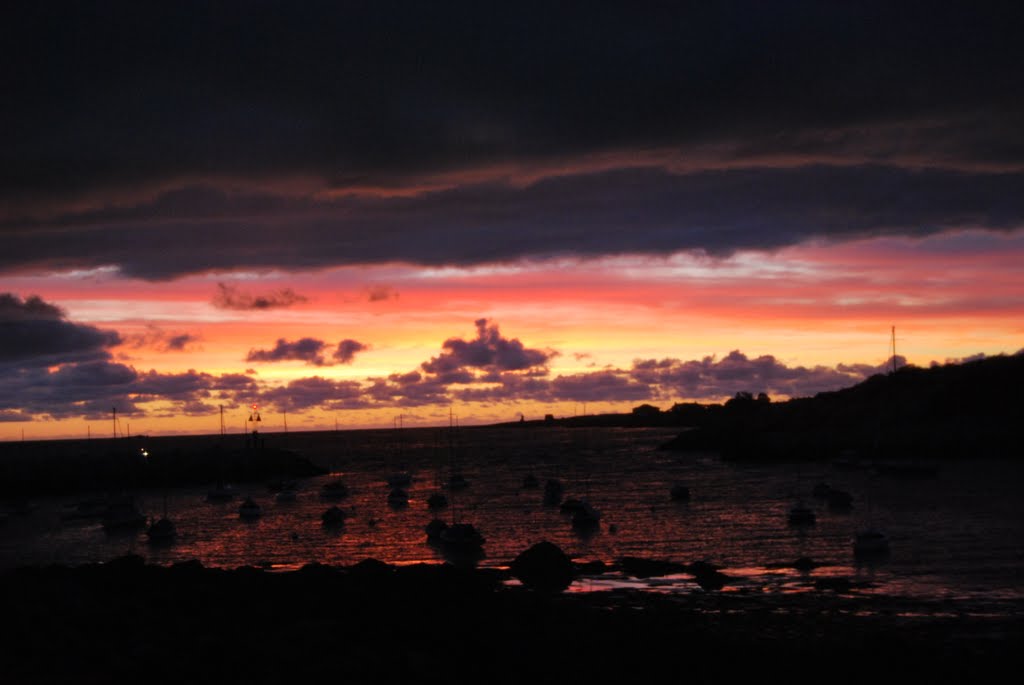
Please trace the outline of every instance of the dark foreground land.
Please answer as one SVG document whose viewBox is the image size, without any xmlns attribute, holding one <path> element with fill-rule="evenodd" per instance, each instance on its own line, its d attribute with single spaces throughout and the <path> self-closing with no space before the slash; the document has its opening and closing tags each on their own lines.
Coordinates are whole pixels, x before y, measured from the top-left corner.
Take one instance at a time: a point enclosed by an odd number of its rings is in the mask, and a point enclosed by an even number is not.
<svg viewBox="0 0 1024 685">
<path fill-rule="evenodd" d="M 0 668 L 4 683 L 219 682 L 422 682 L 526 683 L 533 682 L 638 682 L 655 677 L 677 682 L 735 682 L 739 676 L 772 682 L 893 682 L 942 676 L 942 681 L 991 682 L 1000 668 L 1016 666 L 1024 632 L 1019 618 L 981 619 L 901 616 L 902 608 L 894 603 L 882 612 L 868 600 L 829 594 L 766 598 L 714 592 L 674 597 L 635 593 L 546 594 L 503 584 L 503 571 L 462 569 L 447 565 L 392 567 L 370 560 L 349 568 L 310 566 L 298 571 L 273 573 L 253 568 L 217 570 L 190 563 L 169 567 L 145 566 L 137 556 L 98 565 L 17 569 L 2 575 L 2 603 L 7 631 Z"/>
</svg>

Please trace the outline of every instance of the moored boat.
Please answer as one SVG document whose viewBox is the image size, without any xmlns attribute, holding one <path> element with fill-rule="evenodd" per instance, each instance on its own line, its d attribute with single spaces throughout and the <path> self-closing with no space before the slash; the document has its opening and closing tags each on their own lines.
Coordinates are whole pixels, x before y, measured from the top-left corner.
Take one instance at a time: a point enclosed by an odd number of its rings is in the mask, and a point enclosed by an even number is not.
<svg viewBox="0 0 1024 685">
<path fill-rule="evenodd" d="M 238 513 L 240 518 L 248 520 L 252 520 L 260 517 L 262 513 L 262 509 L 258 503 L 250 497 L 247 497 L 239 507 Z"/>
<path fill-rule="evenodd" d="M 139 510 L 135 498 L 130 495 L 123 495 L 112 499 L 102 516 L 102 526 L 106 531 L 127 530 L 143 526 L 146 522 L 146 516 Z"/>
<path fill-rule="evenodd" d="M 803 526 L 816 524 L 816 516 L 813 510 L 802 503 L 803 502 L 799 502 L 791 507 L 788 513 L 787 518 L 789 524 L 795 526 Z"/>
<path fill-rule="evenodd" d="M 175 524 L 168 517 L 163 517 L 153 522 L 148 528 L 146 532 L 151 543 L 168 543 L 173 541 L 176 537 L 177 533 Z"/>
<path fill-rule="evenodd" d="M 860 558 L 867 558 L 884 556 L 889 553 L 889 538 L 885 533 L 875 528 L 871 527 L 857 533 L 853 540 L 853 549 L 855 557 Z"/>
<path fill-rule="evenodd" d="M 339 526 L 344 524 L 348 516 L 348 513 L 339 507 L 335 505 L 324 511 L 320 518 L 324 526 Z"/>
<path fill-rule="evenodd" d="M 388 504 L 393 507 L 402 507 L 407 505 L 409 500 L 409 495 L 405 490 L 399 487 L 393 487 L 388 494 L 387 499 Z"/>
</svg>

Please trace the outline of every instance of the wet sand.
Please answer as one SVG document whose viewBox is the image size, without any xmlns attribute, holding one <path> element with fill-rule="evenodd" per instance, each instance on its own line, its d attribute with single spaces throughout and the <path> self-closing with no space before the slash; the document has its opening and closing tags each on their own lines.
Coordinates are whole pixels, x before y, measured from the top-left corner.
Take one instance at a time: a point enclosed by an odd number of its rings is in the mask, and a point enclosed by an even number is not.
<svg viewBox="0 0 1024 685">
<path fill-rule="evenodd" d="M 472 570 L 443 565 L 390 566 L 370 560 L 344 569 L 312 565 L 295 572 L 271 572 L 253 568 L 222 570 L 189 563 L 166 567 L 145 565 L 140 557 L 126 557 L 103 564 L 22 568 L 2 573 L 2 603 L 9 632 L 0 665 L 4 682 L 293 682 L 308 678 L 354 682 L 634 682 L 667 674 L 671 680 L 686 682 L 734 682 L 738 677 L 814 682 L 892 682 L 908 669 L 915 683 L 926 677 L 965 678 L 977 683 L 1017 660 L 1024 641 L 1021 617 L 942 617 L 940 607 L 926 607 L 927 617 L 891 598 L 855 598 L 830 592 L 772 597 L 713 592 L 668 596 L 630 591 L 546 594 L 505 584 L 508 573 L 493 569 Z"/>
</svg>

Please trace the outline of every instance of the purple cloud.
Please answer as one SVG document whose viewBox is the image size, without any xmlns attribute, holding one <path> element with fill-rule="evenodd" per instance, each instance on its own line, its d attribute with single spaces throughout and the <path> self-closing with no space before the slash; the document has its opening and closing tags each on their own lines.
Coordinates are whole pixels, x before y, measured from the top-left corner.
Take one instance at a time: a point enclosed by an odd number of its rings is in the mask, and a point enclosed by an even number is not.
<svg viewBox="0 0 1024 685">
<path fill-rule="evenodd" d="M 107 349 L 123 341 L 116 332 L 102 330 L 92 326 L 68 321 L 61 309 L 33 295 L 23 300 L 13 293 L 0 293 L 0 365 L 15 364 L 21 366 L 52 366 L 56 364 L 110 358 Z"/>
<path fill-rule="evenodd" d="M 247 362 L 274 362 L 294 360 L 303 361 L 311 365 L 322 366 L 326 363 L 322 353 L 326 342 L 312 338 L 306 337 L 290 343 L 284 339 L 278 339 L 274 348 L 270 350 L 250 350 L 246 358 Z"/>
<path fill-rule="evenodd" d="M 329 410 L 356 409 L 370 407 L 371 403 L 365 395 L 361 383 L 354 381 L 336 381 L 316 376 L 293 380 L 286 385 L 265 390 L 261 395 L 262 400 L 282 410 L 297 412 L 314 408 Z"/>
<path fill-rule="evenodd" d="M 428 373 L 451 379 L 447 382 L 467 382 L 472 378 L 471 369 L 489 372 L 514 371 L 524 371 L 543 367 L 557 352 L 534 349 L 528 349 L 517 339 L 504 338 L 500 333 L 498 326 L 482 317 L 476 321 L 477 337 L 469 341 L 458 338 L 450 338 L 444 342 L 442 354 L 421 364 L 421 368 Z"/>
<path fill-rule="evenodd" d="M 853 385 L 875 374 L 886 370 L 886 365 L 838 365 L 834 368 L 819 366 L 809 368 L 801 366 L 788 367 L 771 355 L 764 355 L 751 359 L 737 349 L 720 359 L 710 356 L 698 360 L 682 361 L 677 359 L 647 360 L 635 360 L 630 373 L 632 378 L 657 390 L 658 395 L 667 399 L 680 398 L 704 400 L 717 400 L 732 396 L 737 392 L 763 392 L 794 397 L 810 396 L 822 391 L 833 390 Z"/>
<path fill-rule="evenodd" d="M 367 345 L 351 339 L 346 339 L 339 342 L 336 350 L 333 355 L 334 359 L 343 364 L 351 363 L 354 359 L 356 353 L 369 349 Z"/>
</svg>

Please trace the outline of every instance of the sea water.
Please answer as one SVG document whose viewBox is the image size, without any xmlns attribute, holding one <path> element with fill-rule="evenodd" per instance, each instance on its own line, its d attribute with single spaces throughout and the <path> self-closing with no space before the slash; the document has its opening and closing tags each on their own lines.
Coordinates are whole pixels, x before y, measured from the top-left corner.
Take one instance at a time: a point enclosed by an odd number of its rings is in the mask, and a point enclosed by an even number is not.
<svg viewBox="0 0 1024 685">
<path fill-rule="evenodd" d="M 1024 607 L 1024 499 L 1019 496 L 1024 468 L 1015 462 L 976 455 L 962 461 L 943 462 L 935 475 L 924 478 L 899 478 L 877 472 L 867 464 L 833 462 L 756 464 L 727 462 L 712 453 L 675 453 L 657 448 L 676 433 L 675 429 L 528 427 L 413 429 L 266 436 L 274 445 L 293 449 L 333 473 L 300 480 L 295 501 L 279 502 L 265 481 L 232 484 L 239 495 L 227 503 L 206 501 L 211 485 L 136 492 L 149 516 L 172 518 L 179 534 L 171 545 L 150 545 L 143 529 L 108 534 L 97 519 L 67 519 L 74 503 L 101 493 L 35 499 L 28 513 L 10 515 L 0 529 L 0 566 L 99 563 L 130 552 L 162 565 L 191 560 L 222 569 L 254 564 L 269 569 L 295 569 L 312 562 L 346 566 L 370 557 L 393 564 L 446 563 L 442 551 L 427 543 L 424 527 L 432 518 L 473 524 L 486 538 L 479 566 L 507 567 L 517 554 L 543 539 L 555 543 L 578 562 L 603 561 L 611 570 L 586 575 L 572 586 L 578 592 L 628 587 L 658 593 L 704 593 L 688 573 L 639 580 L 613 570 L 615 562 L 627 555 L 683 563 L 707 561 L 731 578 L 722 591 L 754 595 L 817 592 L 822 581 L 848 579 L 854 592 L 928 604 L 930 612 L 1005 615 Z M 573 529 L 570 515 L 543 503 L 543 485 L 549 478 L 562 481 L 565 497 L 585 499 L 602 514 L 599 526 L 587 532 Z M 850 540 L 867 525 L 887 532 L 891 550 L 884 558 L 857 561 Z M 833 510 L 812 492 L 821 482 L 850 493 L 854 503 L 849 510 Z M 411 474 L 408 506 L 396 507 L 387 504 L 389 474 Z M 817 517 L 813 526 L 790 526 L 786 514 L 797 501 L 812 507 Z M 350 514 L 342 527 L 324 527 L 320 514 L 335 503 Z M 321 486 L 342 477 L 351 491 L 343 500 L 323 499 Z M 252 521 L 239 518 L 238 505 L 247 494 L 262 506 L 262 516 Z M 450 499 L 447 509 L 429 511 L 426 498 L 441 491 Z M 463 473 L 469 485 L 456 491 L 444 486 L 453 469 Z M 690 488 L 689 501 L 673 501 L 669 493 L 676 483 Z M 792 563 L 803 556 L 816 562 L 813 571 L 797 571 Z M 535 475 L 541 487 L 525 487 L 526 476 Z"/>
</svg>

